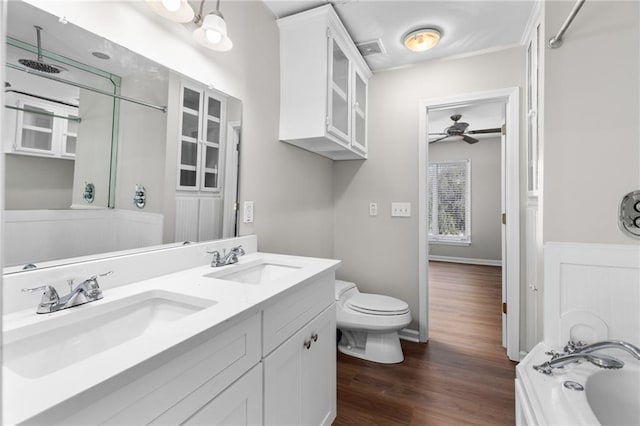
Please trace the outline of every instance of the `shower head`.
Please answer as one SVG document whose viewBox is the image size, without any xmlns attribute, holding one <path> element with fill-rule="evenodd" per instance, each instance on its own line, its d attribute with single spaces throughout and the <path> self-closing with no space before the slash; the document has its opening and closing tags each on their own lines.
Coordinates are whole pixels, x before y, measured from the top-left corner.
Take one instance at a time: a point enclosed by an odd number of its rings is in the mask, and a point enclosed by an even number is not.
<svg viewBox="0 0 640 426">
<path fill-rule="evenodd" d="M 42 28 L 38 26 L 35 26 L 36 31 L 37 35 L 37 60 L 29 59 L 19 59 L 18 62 L 23 65 L 31 69 L 41 72 L 52 74 L 57 74 L 63 71 L 67 71 L 63 67 L 50 64 L 43 61 L 41 45 L 41 35 L 40 35 Z"/>
</svg>

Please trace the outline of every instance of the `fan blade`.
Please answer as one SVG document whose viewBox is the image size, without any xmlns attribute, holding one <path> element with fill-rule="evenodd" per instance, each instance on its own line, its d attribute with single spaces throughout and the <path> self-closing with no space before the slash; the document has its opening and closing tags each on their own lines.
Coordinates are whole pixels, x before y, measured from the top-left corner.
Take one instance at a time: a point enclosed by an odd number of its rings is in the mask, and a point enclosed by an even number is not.
<svg viewBox="0 0 640 426">
<path fill-rule="evenodd" d="M 429 133 L 429 135 L 449 135 L 446 133 L 442 133 L 443 132 L 439 133 Z"/>
<path fill-rule="evenodd" d="M 497 133 L 501 133 L 501 128 L 487 128 L 489 129 L 485 129 L 471 130 L 466 133 L 470 134 L 484 134 Z"/>
<path fill-rule="evenodd" d="M 480 140 L 471 137 L 467 135 L 463 135 L 462 138 L 464 141 L 470 144 L 474 144 L 478 142 Z"/>
<path fill-rule="evenodd" d="M 430 144 L 441 141 L 449 137 L 449 135 L 443 137 L 430 141 L 429 140 L 429 144 Z"/>
</svg>

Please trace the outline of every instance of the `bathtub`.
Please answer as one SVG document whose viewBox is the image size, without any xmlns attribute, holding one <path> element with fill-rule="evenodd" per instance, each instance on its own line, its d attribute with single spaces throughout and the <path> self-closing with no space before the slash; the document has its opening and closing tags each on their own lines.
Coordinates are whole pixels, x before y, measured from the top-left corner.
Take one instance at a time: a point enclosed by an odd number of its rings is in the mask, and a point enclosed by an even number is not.
<svg viewBox="0 0 640 426">
<path fill-rule="evenodd" d="M 549 360 L 550 356 L 544 353 L 551 349 L 541 342 L 528 354 L 516 368 L 516 425 L 618 425 L 623 426 L 640 425 L 640 362 L 624 352 L 616 349 L 602 351 L 625 362 L 625 366 L 618 370 L 605 370 L 586 362 L 570 365 L 562 369 L 557 369 L 550 375 L 544 375 L 534 370 L 533 366 Z M 583 391 L 575 389 L 582 387 Z"/>
</svg>

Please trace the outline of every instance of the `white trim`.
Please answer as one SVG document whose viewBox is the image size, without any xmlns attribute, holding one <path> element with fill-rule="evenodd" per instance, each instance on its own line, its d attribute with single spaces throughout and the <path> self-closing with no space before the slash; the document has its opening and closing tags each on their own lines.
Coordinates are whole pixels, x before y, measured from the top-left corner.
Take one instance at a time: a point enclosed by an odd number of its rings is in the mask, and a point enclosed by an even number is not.
<svg viewBox="0 0 640 426">
<path fill-rule="evenodd" d="M 519 89 L 516 87 L 421 100 L 418 108 L 419 130 L 418 134 L 419 152 L 419 186 L 419 242 L 418 246 L 419 268 L 419 331 L 420 341 L 428 341 L 428 262 L 423 261 L 428 258 L 427 232 L 426 173 L 428 162 L 428 122 L 427 111 L 431 109 L 494 101 L 506 102 L 506 124 L 508 130 L 505 139 L 507 149 L 504 181 L 505 181 L 507 223 L 505 227 L 507 246 L 506 267 L 502 273 L 506 274 L 508 311 L 507 318 L 507 354 L 510 359 L 519 360 L 520 270 L 520 196 L 519 137 L 520 133 L 519 100 Z"/>
<path fill-rule="evenodd" d="M 502 260 L 498 260 L 484 259 L 473 258 L 453 257 L 449 256 L 429 255 L 429 261 L 433 261 L 455 263 L 491 266 L 502 266 Z"/>
<path fill-rule="evenodd" d="M 405 329 L 400 330 L 398 333 L 399 338 L 403 340 L 410 341 L 415 343 L 419 343 L 420 342 L 419 335 L 419 331 L 417 330 L 405 328 Z"/>
<path fill-rule="evenodd" d="M 541 1 L 537 0 L 535 3 L 521 37 L 520 42 L 521 46 L 526 46 L 535 30 L 536 27 L 540 24 L 541 10 Z"/>
<path fill-rule="evenodd" d="M 429 241 L 429 245 L 439 245 L 458 246 L 470 246 L 472 242 L 468 241 L 452 241 L 433 239 L 430 237 L 428 243 Z"/>
</svg>

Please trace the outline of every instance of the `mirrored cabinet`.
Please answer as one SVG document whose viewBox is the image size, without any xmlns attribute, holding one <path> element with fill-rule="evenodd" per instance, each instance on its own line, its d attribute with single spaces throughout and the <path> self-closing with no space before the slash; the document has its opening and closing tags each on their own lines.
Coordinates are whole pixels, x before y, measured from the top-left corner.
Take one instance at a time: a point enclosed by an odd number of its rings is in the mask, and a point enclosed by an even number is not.
<svg viewBox="0 0 640 426">
<path fill-rule="evenodd" d="M 367 85 L 371 72 L 330 4 L 304 12 L 279 19 L 281 73 L 280 140 L 335 160 L 366 159 L 368 150 L 366 130 L 367 110 Z"/>
</svg>

